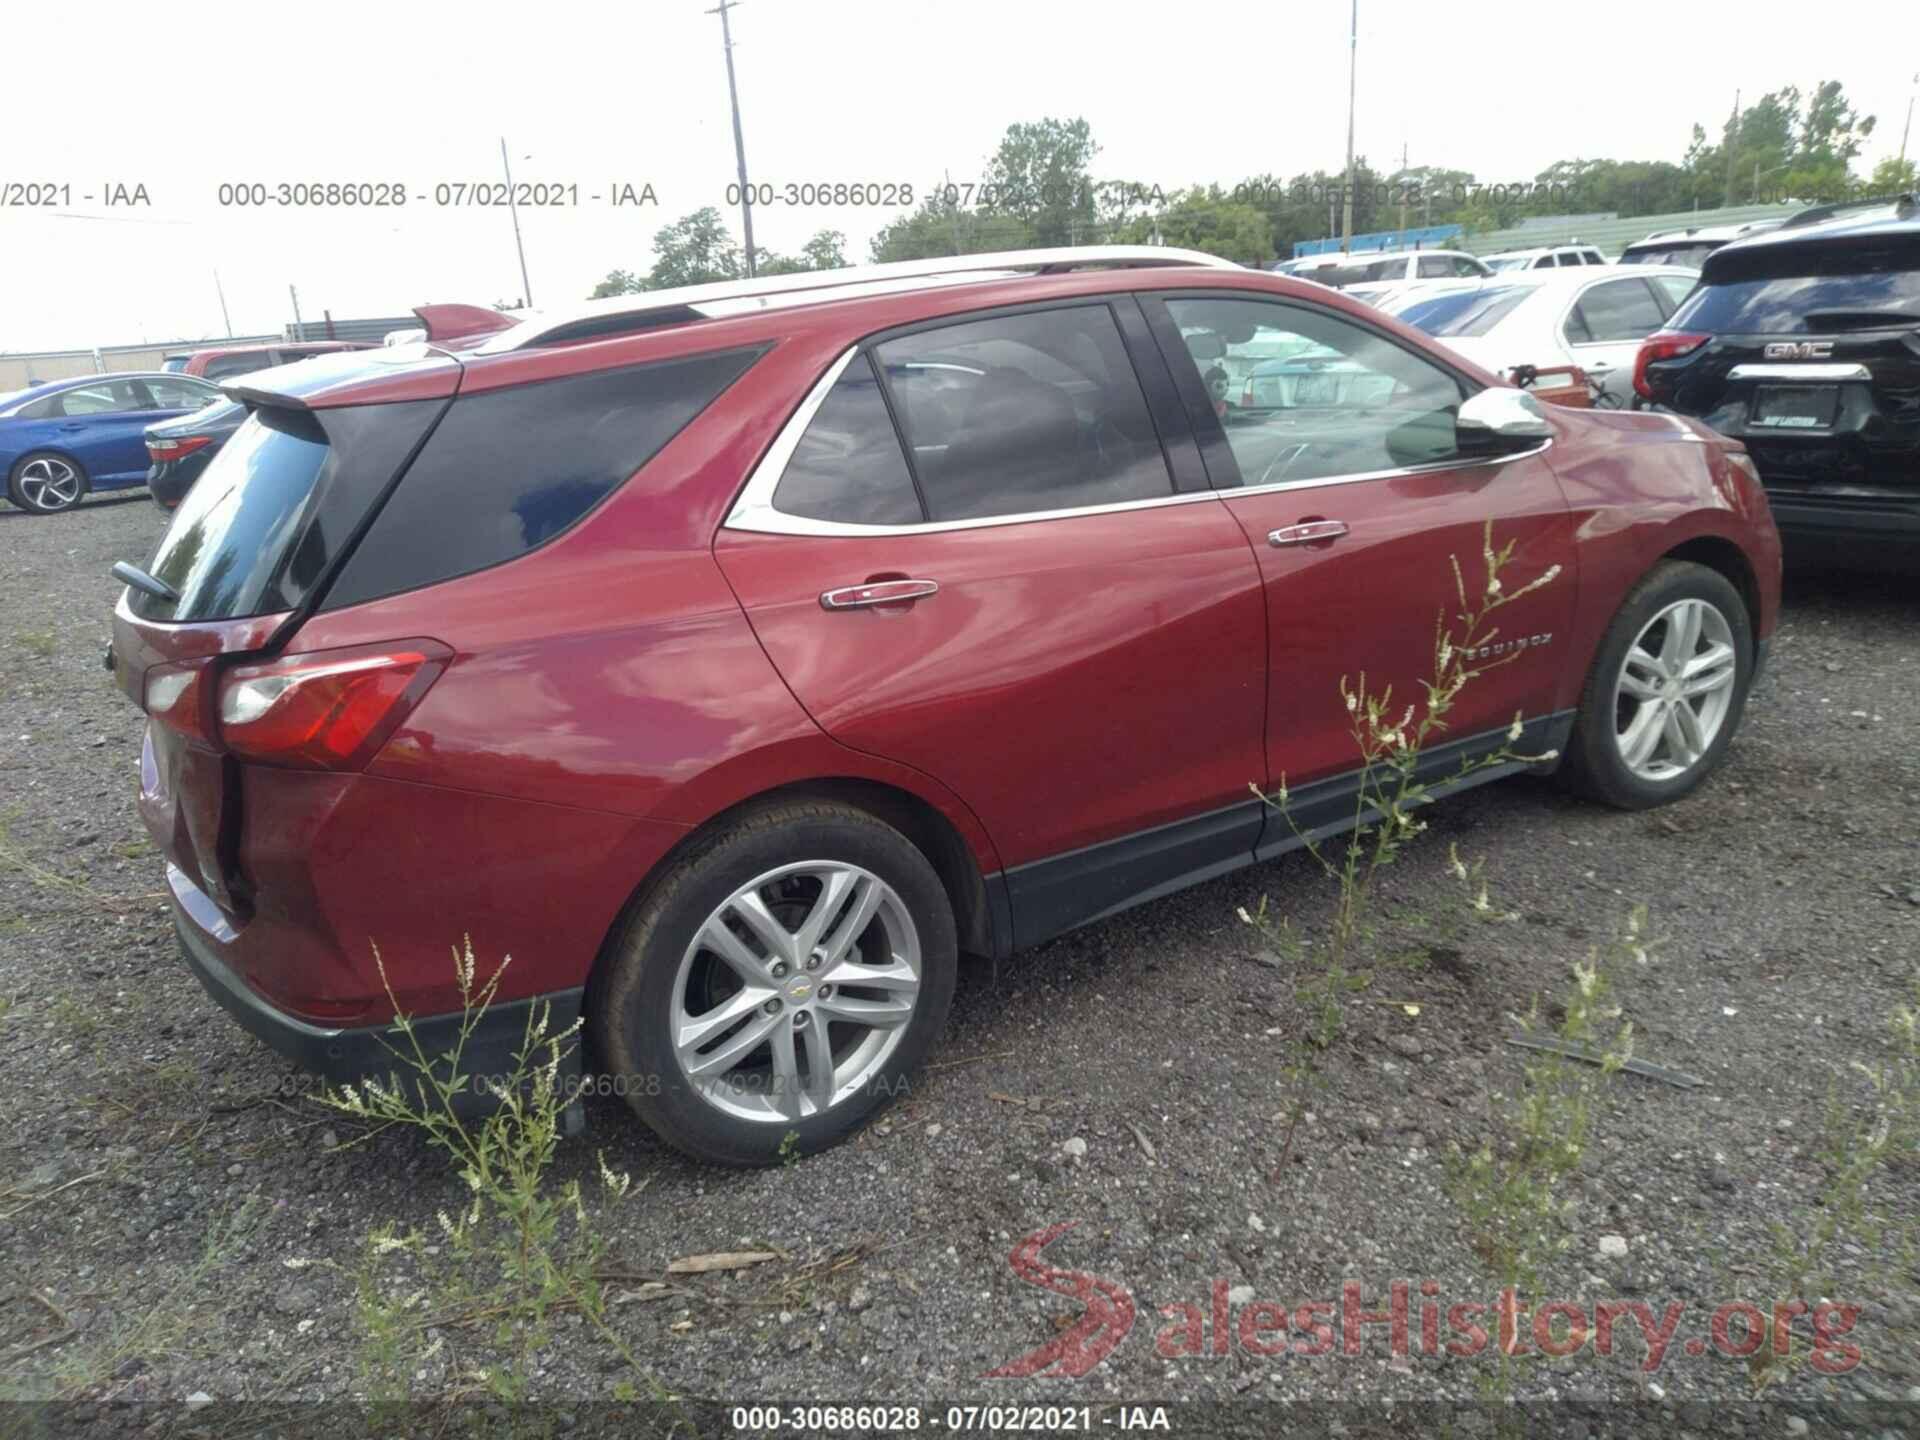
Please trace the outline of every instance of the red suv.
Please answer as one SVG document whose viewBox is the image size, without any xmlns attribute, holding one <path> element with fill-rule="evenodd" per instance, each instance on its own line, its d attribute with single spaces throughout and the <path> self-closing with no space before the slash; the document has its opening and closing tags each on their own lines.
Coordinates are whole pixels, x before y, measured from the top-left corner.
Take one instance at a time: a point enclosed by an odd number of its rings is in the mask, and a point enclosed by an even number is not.
<svg viewBox="0 0 1920 1440">
<path fill-rule="evenodd" d="M 1453 602 L 1452 556 L 1476 574 L 1486 526 L 1515 545 L 1507 583 L 1563 572 L 1502 611 L 1505 645 L 1525 644 L 1463 693 L 1433 775 L 1500 747 L 1520 711 L 1524 754 L 1557 750 L 1587 793 L 1632 808 L 1684 795 L 1722 760 L 1777 616 L 1780 547 L 1764 498 L 1740 446 L 1678 417 L 1545 407 L 1403 325 L 1325 288 L 1162 248 L 975 256 L 629 296 L 481 336 L 332 357 L 228 384 L 254 411 L 189 495 L 146 572 L 126 566 L 113 643 L 119 682 L 148 715 L 139 807 L 164 852 L 186 962 L 245 1027 L 307 1067 L 340 1078 L 386 1067 L 384 972 L 432 1050 L 459 1022 L 449 944 L 515 957 L 466 1068 L 482 1075 L 519 1043 L 529 1004 L 550 1001 L 560 1025 L 583 1013 L 596 1070 L 671 1142 L 714 1162 L 759 1163 L 840 1140 L 897 1091 L 943 1028 L 960 952 L 997 957 L 1200 880 L 1267 859 L 1352 817 L 1357 772 L 1339 681 L 1353 671 L 1407 688 L 1430 671 L 1435 618 Z M 1224 357 L 1282 349 L 1324 357 L 1223 418 L 1203 379 Z M 1248 792 L 1285 774 L 1291 824 Z"/>
</svg>

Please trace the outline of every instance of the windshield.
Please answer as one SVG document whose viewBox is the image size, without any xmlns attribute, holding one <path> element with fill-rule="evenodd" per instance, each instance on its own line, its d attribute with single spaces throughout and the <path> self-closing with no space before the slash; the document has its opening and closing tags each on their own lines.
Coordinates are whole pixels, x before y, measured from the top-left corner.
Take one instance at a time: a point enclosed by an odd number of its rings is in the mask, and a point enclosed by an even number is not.
<svg viewBox="0 0 1920 1440">
<path fill-rule="evenodd" d="M 1536 289 L 1530 285 L 1505 284 L 1411 299 L 1403 302 L 1391 312 L 1399 319 L 1435 337 L 1467 337 L 1485 335 Z"/>
<path fill-rule="evenodd" d="M 1497 272 L 1519 270 L 1527 268 L 1532 262 L 1532 257 L 1524 256 L 1492 258 L 1485 261 L 1491 270 Z"/>
</svg>

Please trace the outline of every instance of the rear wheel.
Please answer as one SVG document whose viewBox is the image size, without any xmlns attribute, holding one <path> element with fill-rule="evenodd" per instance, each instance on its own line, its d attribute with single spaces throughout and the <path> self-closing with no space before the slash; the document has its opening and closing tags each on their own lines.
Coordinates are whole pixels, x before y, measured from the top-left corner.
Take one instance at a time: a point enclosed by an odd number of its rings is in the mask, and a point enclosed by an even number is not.
<svg viewBox="0 0 1920 1440">
<path fill-rule="evenodd" d="M 1749 618 L 1741 595 L 1723 575 L 1696 563 L 1666 561 L 1657 566 L 1629 595 L 1603 638 L 1584 691 L 1564 773 L 1575 789 L 1621 808 L 1641 810 L 1691 793 L 1720 764 L 1741 719 L 1752 672 L 1753 648 Z"/>
<path fill-rule="evenodd" d="M 35 514 L 57 513 L 76 506 L 89 489 L 88 477 L 78 463 L 53 452 L 31 452 L 18 462 L 9 476 L 8 494 L 10 499 L 21 508 Z"/>
<path fill-rule="evenodd" d="M 752 811 L 702 839 L 651 888 L 625 927 L 589 1001 L 600 1066 L 640 1116 L 669 1142 L 701 1159 L 729 1165 L 758 1165 L 832 1146 L 855 1131 L 905 1087 L 944 1026 L 954 984 L 957 947 L 952 911 L 940 880 L 924 856 L 899 833 L 862 810 L 809 800 Z"/>
</svg>

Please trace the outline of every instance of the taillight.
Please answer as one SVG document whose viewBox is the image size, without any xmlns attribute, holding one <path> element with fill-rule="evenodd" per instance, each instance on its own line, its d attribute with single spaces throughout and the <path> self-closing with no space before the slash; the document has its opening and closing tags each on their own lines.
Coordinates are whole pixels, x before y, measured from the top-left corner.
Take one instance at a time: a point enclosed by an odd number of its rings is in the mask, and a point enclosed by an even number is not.
<svg viewBox="0 0 1920 1440">
<path fill-rule="evenodd" d="M 180 459 L 213 443 L 213 436 L 202 435 L 173 438 L 147 437 L 146 444 L 150 458 L 155 463 L 163 463 Z"/>
<path fill-rule="evenodd" d="M 149 717 L 187 739 L 203 746 L 214 746 L 215 738 L 207 678 L 210 673 L 207 660 L 199 660 L 181 664 L 162 664 L 151 667 L 144 676 L 143 708 Z"/>
<path fill-rule="evenodd" d="M 452 652 L 432 640 L 409 640 L 387 644 L 307 653 L 233 668 L 221 678 L 218 735 L 226 748 L 244 759 L 288 767 L 333 770 L 358 770 L 368 762 L 440 674 Z"/>
<path fill-rule="evenodd" d="M 1663 330 L 1654 332 L 1643 341 L 1636 355 L 1632 381 L 1635 392 L 1645 400 L 1658 400 L 1663 397 L 1651 387 L 1647 368 L 1650 363 L 1689 354 L 1713 337 L 1706 334 Z"/>
</svg>

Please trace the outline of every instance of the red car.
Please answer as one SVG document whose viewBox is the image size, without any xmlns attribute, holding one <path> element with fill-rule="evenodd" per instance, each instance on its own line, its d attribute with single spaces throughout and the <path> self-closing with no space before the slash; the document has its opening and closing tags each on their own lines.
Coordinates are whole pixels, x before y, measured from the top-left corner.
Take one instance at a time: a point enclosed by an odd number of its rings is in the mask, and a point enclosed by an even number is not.
<svg viewBox="0 0 1920 1440">
<path fill-rule="evenodd" d="M 1357 671 L 1408 690 L 1431 670 L 1435 617 L 1453 603 L 1452 557 L 1477 574 L 1486 524 L 1515 545 L 1508 583 L 1563 572 L 1500 613 L 1515 658 L 1467 689 L 1432 774 L 1499 747 L 1520 711 L 1524 754 L 1557 750 L 1584 791 L 1630 809 L 1685 795 L 1722 761 L 1777 616 L 1780 548 L 1765 500 L 1741 447 L 1676 417 L 1545 407 L 1402 325 L 1325 288 L 1162 248 L 971 256 L 624 297 L 505 328 L 461 350 L 398 345 L 229 383 L 255 410 L 189 495 L 146 572 L 126 567 L 113 644 L 119 682 L 148 715 L 139 807 L 164 852 L 185 959 L 246 1028 L 308 1067 L 341 1078 L 386 1066 L 384 972 L 432 1051 L 460 1019 L 449 945 L 515 957 L 466 1069 L 481 1074 L 519 1043 L 529 1003 L 585 1019 L 595 1070 L 668 1140 L 705 1159 L 750 1165 L 840 1140 L 896 1092 L 944 1027 L 959 953 L 996 957 L 1296 845 L 1296 832 L 1351 820 L 1357 773 L 1339 681 Z M 1224 353 L 1292 345 L 1346 359 L 1296 369 L 1260 409 L 1219 417 L 1202 375 Z M 1248 793 L 1285 774 L 1293 824 Z"/>
<path fill-rule="evenodd" d="M 212 380 L 222 380 L 236 375 L 296 362 L 319 355 L 374 348 L 370 342 L 320 341 L 289 341 L 255 345 L 210 347 L 183 355 L 166 356 L 166 368 Z"/>
</svg>

